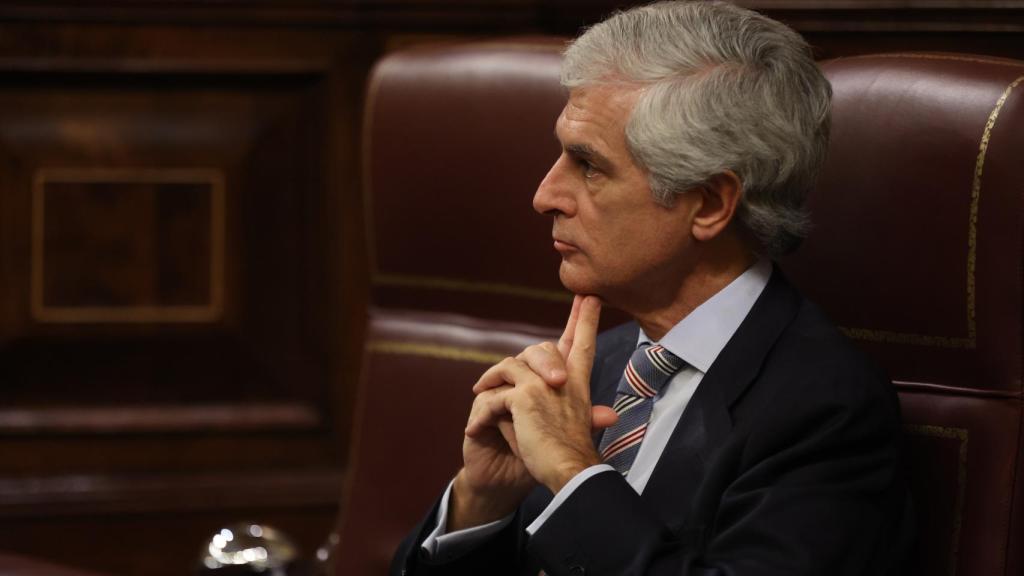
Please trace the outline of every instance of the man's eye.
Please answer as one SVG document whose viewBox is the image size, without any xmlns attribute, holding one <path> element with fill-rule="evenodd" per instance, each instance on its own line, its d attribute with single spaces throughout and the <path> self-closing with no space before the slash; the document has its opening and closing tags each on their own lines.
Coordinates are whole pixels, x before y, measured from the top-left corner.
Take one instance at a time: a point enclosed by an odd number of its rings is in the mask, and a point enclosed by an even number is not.
<svg viewBox="0 0 1024 576">
<path fill-rule="evenodd" d="M 592 178 L 598 175 L 598 170 L 593 164 L 585 160 L 580 162 L 582 173 L 584 177 L 588 179 Z"/>
</svg>

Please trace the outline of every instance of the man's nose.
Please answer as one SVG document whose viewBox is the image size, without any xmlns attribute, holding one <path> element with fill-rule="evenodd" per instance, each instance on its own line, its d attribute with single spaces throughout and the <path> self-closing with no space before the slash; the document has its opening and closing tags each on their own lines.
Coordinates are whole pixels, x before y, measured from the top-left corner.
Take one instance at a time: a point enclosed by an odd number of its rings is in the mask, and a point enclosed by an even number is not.
<svg viewBox="0 0 1024 576">
<path fill-rule="evenodd" d="M 564 152 L 555 162 L 539 185 L 533 199 L 533 207 L 538 213 L 571 216 L 575 214 L 576 206 L 571 173 L 568 169 L 569 160 Z"/>
</svg>

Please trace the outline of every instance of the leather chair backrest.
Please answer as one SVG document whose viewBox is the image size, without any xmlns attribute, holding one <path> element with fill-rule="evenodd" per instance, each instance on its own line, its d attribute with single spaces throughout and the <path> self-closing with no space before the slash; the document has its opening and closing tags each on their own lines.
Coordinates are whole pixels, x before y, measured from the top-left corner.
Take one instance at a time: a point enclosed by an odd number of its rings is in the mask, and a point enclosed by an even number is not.
<svg viewBox="0 0 1024 576">
<path fill-rule="evenodd" d="M 912 481 L 919 519 L 921 561 L 924 574 L 951 576 L 1024 574 L 1024 463 L 1022 459 L 1022 224 L 1024 183 L 1024 62 L 954 54 L 890 54 L 839 59 L 822 64 L 834 88 L 833 129 L 828 163 L 811 203 L 815 228 L 803 247 L 783 267 L 810 298 L 820 304 L 855 341 L 888 370 L 898 389 L 906 427 Z"/>
<path fill-rule="evenodd" d="M 373 299 L 375 306 L 464 313 L 475 317 L 530 322 L 555 326 L 563 322 L 570 296 L 557 279 L 559 256 L 551 247 L 551 221 L 533 211 L 531 200 L 537 186 L 560 152 L 552 127 L 567 98 L 558 81 L 561 41 L 546 39 L 422 48 L 391 55 L 380 62 L 372 73 L 367 96 L 364 149 L 367 222 L 371 244 Z"/>
<path fill-rule="evenodd" d="M 549 39 L 415 49 L 386 56 L 371 73 L 364 119 L 365 198 L 373 277 L 372 300 L 355 431 L 332 567 L 338 575 L 383 575 L 401 538 L 418 522 L 460 467 L 462 434 L 472 401 L 472 386 L 488 366 L 536 341 L 556 338 L 572 301 L 557 279 L 558 257 L 550 242 L 550 220 L 532 211 L 532 194 L 559 152 L 552 128 L 566 98 L 558 82 L 561 42 Z"/>
<path fill-rule="evenodd" d="M 549 329 L 431 312 L 377 310 L 371 314 L 352 452 L 334 561 L 335 575 L 384 575 L 400 539 L 412 529 L 454 476 L 462 462 L 461 445 L 464 428 L 473 397 L 471 387 L 487 367 L 535 342 L 558 336 Z"/>
</svg>

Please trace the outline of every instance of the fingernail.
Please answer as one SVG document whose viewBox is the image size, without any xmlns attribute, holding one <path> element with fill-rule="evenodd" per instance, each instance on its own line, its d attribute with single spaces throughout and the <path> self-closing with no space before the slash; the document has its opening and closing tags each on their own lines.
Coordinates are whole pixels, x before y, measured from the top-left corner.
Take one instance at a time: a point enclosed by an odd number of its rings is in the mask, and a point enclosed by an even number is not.
<svg viewBox="0 0 1024 576">
<path fill-rule="evenodd" d="M 566 378 L 566 372 L 561 369 L 553 369 L 550 373 L 550 377 L 554 380 L 558 380 Z"/>
</svg>

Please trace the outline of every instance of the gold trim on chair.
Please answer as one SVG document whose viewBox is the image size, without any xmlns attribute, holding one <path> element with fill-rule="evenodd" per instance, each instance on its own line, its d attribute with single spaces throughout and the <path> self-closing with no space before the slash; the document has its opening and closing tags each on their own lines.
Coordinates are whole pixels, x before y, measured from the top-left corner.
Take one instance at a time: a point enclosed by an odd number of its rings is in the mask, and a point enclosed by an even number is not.
<svg viewBox="0 0 1024 576">
<path fill-rule="evenodd" d="M 965 503 L 967 475 L 967 461 L 969 433 L 967 429 L 962 428 L 931 425 L 904 425 L 906 432 L 920 436 L 951 439 L 959 440 L 957 484 L 957 492 L 954 506 L 953 527 L 949 557 L 949 576 L 955 576 L 956 572 L 963 512 Z"/>
<path fill-rule="evenodd" d="M 980 202 L 981 186 L 984 164 L 990 141 L 992 131 L 1001 110 L 1005 104 L 1011 92 L 1024 80 L 1024 75 L 1013 80 L 1003 92 L 989 116 L 982 137 L 978 157 L 977 157 L 971 197 L 971 205 L 969 225 L 967 290 L 968 296 L 968 336 L 973 342 L 976 337 L 975 302 L 976 301 L 975 282 L 978 210 Z"/>
<path fill-rule="evenodd" d="M 1012 61 L 995 58 L 988 58 L 947 54 L 909 53 L 887 53 L 885 54 L 867 54 L 837 58 L 837 60 L 867 59 L 876 58 L 899 59 L 937 60 L 944 61 L 955 61 L 985 64 L 1004 65 L 1018 67 L 1024 67 L 1024 65 L 1018 64 Z"/>
<path fill-rule="evenodd" d="M 975 341 L 971 338 L 936 336 L 855 328 L 839 327 L 841 331 L 849 338 L 857 340 L 894 344 L 966 349 L 975 348 Z"/>
<path fill-rule="evenodd" d="M 477 282 L 451 278 L 408 275 L 386 274 L 375 274 L 372 280 L 373 285 L 406 287 L 443 290 L 483 294 L 492 294 L 519 297 L 563 303 L 571 303 L 573 296 L 569 292 L 539 289 L 523 286 L 499 283 Z"/>
<path fill-rule="evenodd" d="M 1011 92 L 1024 80 L 1024 75 L 1017 78 L 1006 87 L 989 115 L 982 134 L 975 166 L 972 184 L 968 223 L 966 293 L 967 337 L 953 337 L 922 335 L 857 328 L 843 328 L 844 333 L 855 339 L 878 342 L 938 347 L 975 349 L 977 345 L 976 308 L 976 278 L 977 227 L 981 193 L 981 185 L 985 160 L 989 146 L 991 135 L 997 119 Z M 898 55 L 880 55 L 890 57 L 902 56 L 923 58 L 930 55 Z M 954 57 L 944 57 L 936 56 L 935 59 L 958 59 Z"/>
<path fill-rule="evenodd" d="M 366 346 L 366 350 L 379 353 L 397 355 L 416 356 L 436 359 L 469 362 L 489 365 L 497 363 L 505 359 L 508 355 L 479 349 L 439 345 L 417 342 L 390 340 L 369 340 Z"/>
</svg>

